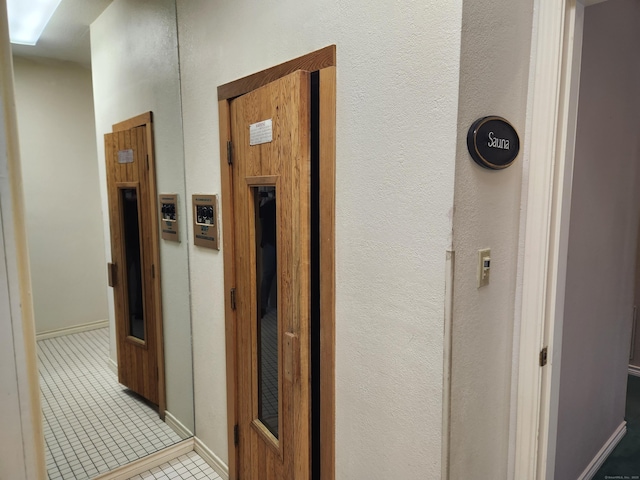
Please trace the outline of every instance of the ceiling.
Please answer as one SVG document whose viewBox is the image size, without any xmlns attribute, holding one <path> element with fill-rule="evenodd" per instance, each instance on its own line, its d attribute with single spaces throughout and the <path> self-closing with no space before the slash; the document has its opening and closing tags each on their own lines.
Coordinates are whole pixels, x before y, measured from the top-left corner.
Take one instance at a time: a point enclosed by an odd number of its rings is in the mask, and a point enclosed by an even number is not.
<svg viewBox="0 0 640 480">
<path fill-rule="evenodd" d="M 12 45 L 13 54 L 17 56 L 50 58 L 60 60 L 76 62 L 89 67 L 91 59 L 89 26 L 114 0 L 62 0 L 45 29 L 36 46 Z"/>
</svg>

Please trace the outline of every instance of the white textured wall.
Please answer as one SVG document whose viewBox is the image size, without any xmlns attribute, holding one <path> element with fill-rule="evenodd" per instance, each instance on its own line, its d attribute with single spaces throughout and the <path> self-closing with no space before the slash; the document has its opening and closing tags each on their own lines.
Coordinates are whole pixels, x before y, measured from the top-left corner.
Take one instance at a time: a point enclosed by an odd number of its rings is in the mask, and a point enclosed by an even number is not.
<svg viewBox="0 0 640 480">
<path fill-rule="evenodd" d="M 38 333 L 107 319 L 106 280 L 102 214 L 99 188 L 91 75 L 90 71 L 74 63 L 16 58 L 14 60 L 16 103 L 18 116 L 21 156 L 24 180 L 26 219 L 31 267 L 36 329 Z"/>
<path fill-rule="evenodd" d="M 578 477 L 624 419 L 627 371 L 634 292 L 635 259 L 639 217 L 640 147 L 638 128 L 640 121 L 640 99 L 637 95 L 640 73 L 637 50 L 640 39 L 640 5 L 635 0 L 617 0 L 586 8 L 570 228 L 562 351 L 555 479 Z"/>
<path fill-rule="evenodd" d="M 361 0 L 338 2 L 331 0 L 287 0 L 278 2 L 178 0 L 178 10 L 187 182 L 187 191 L 220 193 L 217 86 L 329 45 L 337 44 L 337 192 L 336 205 L 337 295 L 336 422 L 337 478 L 343 480 L 395 478 L 406 480 L 440 478 L 441 467 L 443 339 L 445 252 L 450 242 L 455 158 L 461 12 L 462 0 L 369 2 Z M 194 345 L 197 436 L 226 462 L 228 458 L 226 423 L 223 254 L 190 247 Z"/>
<path fill-rule="evenodd" d="M 193 388 L 187 240 L 186 201 L 184 171 L 180 95 L 175 9 L 174 0 L 115 0 L 91 26 L 92 61 L 97 134 L 103 208 L 107 212 L 106 182 L 104 162 L 104 133 L 110 133 L 114 124 L 148 111 L 153 111 L 155 144 L 157 193 L 178 193 L 181 244 L 160 240 L 167 404 L 167 410 L 193 432 Z M 110 258 L 110 246 L 108 218 L 105 214 L 107 257 Z M 110 320 L 113 326 L 113 294 L 109 291 Z M 112 329 L 111 356 L 115 360 L 115 342 Z"/>
<path fill-rule="evenodd" d="M 509 0 L 496 0 L 491 2 L 464 1 L 461 48 L 460 91 L 458 118 L 458 146 L 456 163 L 454 232 L 453 239 L 455 254 L 454 298 L 452 342 L 451 437 L 451 480 L 507 478 L 515 301 L 516 293 L 522 175 L 524 163 L 525 130 L 533 7 L 532 2 L 517 5 Z M 520 136 L 521 152 L 514 164 L 505 170 L 495 171 L 482 168 L 471 159 L 466 146 L 467 132 L 473 121 L 487 115 L 499 115 L 510 121 Z M 477 288 L 478 249 L 491 248 L 491 270 L 490 285 Z"/>
</svg>

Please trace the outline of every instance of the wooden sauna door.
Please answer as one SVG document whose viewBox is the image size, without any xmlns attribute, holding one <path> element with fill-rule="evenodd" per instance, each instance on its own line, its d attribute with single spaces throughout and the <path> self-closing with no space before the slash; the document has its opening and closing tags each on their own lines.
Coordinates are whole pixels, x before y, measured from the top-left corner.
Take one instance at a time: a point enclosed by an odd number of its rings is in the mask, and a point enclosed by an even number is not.
<svg viewBox="0 0 640 480">
<path fill-rule="evenodd" d="M 230 120 L 233 155 L 234 258 L 236 277 L 235 295 L 237 326 L 236 356 L 237 368 L 237 400 L 238 478 L 245 480 L 304 480 L 310 477 L 310 432 L 311 416 L 310 393 L 310 148 L 310 73 L 297 71 L 230 101 Z"/>
<path fill-rule="evenodd" d="M 153 171 L 149 168 L 147 131 L 144 125 L 105 135 L 105 147 L 112 259 L 109 275 L 114 297 L 119 382 L 156 405 L 161 405 L 158 366 L 158 351 L 162 331 L 157 327 L 160 320 L 157 310 L 156 291 L 154 284 L 157 266 L 153 236 L 158 234 L 154 224 L 155 188 Z M 161 417 L 165 411 L 161 408 Z"/>
</svg>

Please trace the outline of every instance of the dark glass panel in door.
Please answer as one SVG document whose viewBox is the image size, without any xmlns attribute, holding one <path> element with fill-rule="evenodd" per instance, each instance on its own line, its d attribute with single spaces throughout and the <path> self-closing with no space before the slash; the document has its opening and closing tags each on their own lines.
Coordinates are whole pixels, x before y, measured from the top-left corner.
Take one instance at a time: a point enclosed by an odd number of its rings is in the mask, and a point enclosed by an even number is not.
<svg viewBox="0 0 640 480">
<path fill-rule="evenodd" d="M 142 277 L 142 269 L 140 239 L 139 216 L 137 189 L 133 188 L 122 188 L 120 192 L 121 207 L 123 222 L 123 236 L 125 256 L 125 273 L 127 281 L 127 287 L 129 335 L 141 340 L 145 341 L 144 315 Z"/>
<path fill-rule="evenodd" d="M 276 438 L 278 438 L 279 422 L 279 402 L 278 325 L 277 290 L 277 270 L 276 189 L 272 186 L 253 188 L 254 193 L 256 217 L 255 221 L 256 231 L 256 254 L 257 304 L 258 360 L 258 418 Z"/>
</svg>

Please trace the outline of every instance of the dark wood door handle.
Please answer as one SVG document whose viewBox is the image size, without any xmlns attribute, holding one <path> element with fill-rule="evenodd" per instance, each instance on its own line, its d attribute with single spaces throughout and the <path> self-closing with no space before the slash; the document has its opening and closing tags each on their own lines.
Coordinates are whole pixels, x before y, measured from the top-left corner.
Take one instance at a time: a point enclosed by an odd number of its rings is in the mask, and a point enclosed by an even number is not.
<svg viewBox="0 0 640 480">
<path fill-rule="evenodd" d="M 298 337 L 296 334 L 286 331 L 284 339 L 284 376 L 286 380 L 295 383 L 299 377 L 299 357 L 300 355 Z"/>
</svg>

